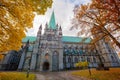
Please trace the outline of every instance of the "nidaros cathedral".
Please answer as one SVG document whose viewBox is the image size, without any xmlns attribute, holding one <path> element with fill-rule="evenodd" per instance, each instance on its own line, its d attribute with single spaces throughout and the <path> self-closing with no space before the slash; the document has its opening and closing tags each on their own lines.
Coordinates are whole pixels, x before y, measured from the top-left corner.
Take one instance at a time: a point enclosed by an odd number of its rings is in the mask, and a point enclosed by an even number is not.
<svg viewBox="0 0 120 80">
<path fill-rule="evenodd" d="M 21 57 L 18 68 L 20 70 L 24 70 L 28 69 L 29 66 L 30 70 L 37 71 L 45 71 L 43 70 L 52 71 L 56 71 L 66 69 L 71 69 L 75 68 L 75 63 L 82 61 L 88 61 L 90 67 L 97 67 L 100 61 L 99 56 L 106 67 L 113 67 L 120 66 L 119 59 L 116 52 L 112 49 L 108 43 L 103 40 L 105 39 L 103 39 L 99 41 L 95 44 L 96 48 L 93 50 L 91 50 L 91 48 L 92 44 L 90 44 L 91 40 L 91 38 L 78 37 L 68 36 L 63 36 L 62 31 L 62 27 L 57 24 L 56 24 L 54 12 L 53 11 L 50 20 L 48 24 L 46 23 L 45 25 L 44 34 L 41 34 L 42 30 L 42 25 L 40 25 L 37 35 L 37 37 L 29 36 L 25 37 L 22 41 L 24 45 L 23 52 L 21 56 Z"/>
</svg>

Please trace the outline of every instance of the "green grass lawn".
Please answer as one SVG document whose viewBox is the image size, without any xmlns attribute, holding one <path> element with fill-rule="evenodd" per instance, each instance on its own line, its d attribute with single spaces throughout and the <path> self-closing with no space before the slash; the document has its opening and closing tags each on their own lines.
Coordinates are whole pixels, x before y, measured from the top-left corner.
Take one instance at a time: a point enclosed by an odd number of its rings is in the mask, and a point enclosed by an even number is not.
<svg viewBox="0 0 120 80">
<path fill-rule="evenodd" d="M 110 68 L 110 70 L 108 71 L 100 71 L 93 69 L 91 69 L 92 74 L 90 77 L 89 70 L 81 70 L 73 72 L 72 71 L 72 75 L 85 77 L 88 78 L 98 80 L 120 80 L 120 68 Z"/>
<path fill-rule="evenodd" d="M 31 74 L 31 72 L 28 78 L 26 78 L 26 72 L 0 72 L 0 80 L 35 80 L 35 74 Z"/>
</svg>

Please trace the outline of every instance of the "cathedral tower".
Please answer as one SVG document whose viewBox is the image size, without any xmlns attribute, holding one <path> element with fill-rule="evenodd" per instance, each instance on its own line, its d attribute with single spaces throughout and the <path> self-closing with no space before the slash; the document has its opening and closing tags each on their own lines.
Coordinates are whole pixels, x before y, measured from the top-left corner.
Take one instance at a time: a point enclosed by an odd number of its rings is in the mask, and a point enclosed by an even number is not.
<svg viewBox="0 0 120 80">
<path fill-rule="evenodd" d="M 32 57 L 31 65 L 31 69 L 33 70 L 44 71 L 44 70 L 51 71 L 56 71 L 60 69 L 63 69 L 63 59 L 60 58 L 63 58 L 62 40 L 62 32 L 61 25 L 59 28 L 58 24 L 56 24 L 54 12 L 53 10 L 49 23 L 47 24 L 46 22 L 44 31 L 43 35 L 41 35 L 42 25 L 41 25 L 37 34 L 37 39 L 35 43 Z"/>
</svg>

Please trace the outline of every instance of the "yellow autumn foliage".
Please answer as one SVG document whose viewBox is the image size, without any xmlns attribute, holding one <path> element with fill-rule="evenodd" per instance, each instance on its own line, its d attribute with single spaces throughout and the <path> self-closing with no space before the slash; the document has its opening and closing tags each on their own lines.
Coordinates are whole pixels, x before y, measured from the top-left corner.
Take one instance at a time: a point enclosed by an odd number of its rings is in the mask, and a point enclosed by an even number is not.
<svg viewBox="0 0 120 80">
<path fill-rule="evenodd" d="M 32 74 L 30 73 L 28 78 L 26 78 L 26 73 L 20 72 L 0 72 L 0 80 L 35 80 L 35 74 Z"/>
<path fill-rule="evenodd" d="M 77 71 L 72 72 L 72 75 L 76 76 L 80 76 L 94 80 L 119 80 L 120 78 L 120 68 L 111 68 L 109 69 L 111 70 L 107 71 L 102 70 L 104 71 L 100 71 L 93 69 L 91 69 L 91 74 L 92 74 L 90 77 L 89 70 L 85 69 L 87 70 L 83 70 Z"/>
<path fill-rule="evenodd" d="M 0 62 L 4 57 L 4 55 L 0 54 Z"/>
<path fill-rule="evenodd" d="M 29 27 L 30 29 L 33 25 L 33 22 L 35 14 L 35 12 L 38 14 L 44 14 L 46 12 L 47 8 L 51 7 L 52 3 L 52 0 L 0 0 L 0 52 L 3 52 L 11 50 L 19 50 L 22 44 L 21 42 L 24 37 L 26 36 L 25 33 Z"/>
<path fill-rule="evenodd" d="M 77 67 L 88 67 L 88 62 L 86 61 L 82 61 L 84 62 L 79 62 L 74 65 Z"/>
</svg>

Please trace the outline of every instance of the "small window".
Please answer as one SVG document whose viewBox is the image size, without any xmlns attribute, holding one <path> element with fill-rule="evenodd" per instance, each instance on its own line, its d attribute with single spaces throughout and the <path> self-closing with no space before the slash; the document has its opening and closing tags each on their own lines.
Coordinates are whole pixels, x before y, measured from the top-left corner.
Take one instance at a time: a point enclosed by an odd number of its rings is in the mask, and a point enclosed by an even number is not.
<svg viewBox="0 0 120 80">
<path fill-rule="evenodd" d="M 71 59 L 72 58 L 68 57 L 68 61 L 70 64 L 71 60 Z"/>
<path fill-rule="evenodd" d="M 113 56 L 111 56 L 111 59 L 114 63 L 115 60 Z"/>
<path fill-rule="evenodd" d="M 76 56 L 74 60 L 75 62 L 76 64 L 78 62 L 78 58 Z"/>
<path fill-rule="evenodd" d="M 96 62 L 96 58 L 94 57 L 93 56 L 93 61 Z"/>
<path fill-rule="evenodd" d="M 52 37 L 49 33 L 47 36 L 47 40 L 50 41 L 52 40 Z"/>
<path fill-rule="evenodd" d="M 48 60 L 49 58 L 49 54 L 47 52 L 45 55 L 45 59 Z"/>
<path fill-rule="evenodd" d="M 90 58 L 88 57 L 87 56 L 87 61 L 90 62 Z"/>
</svg>

